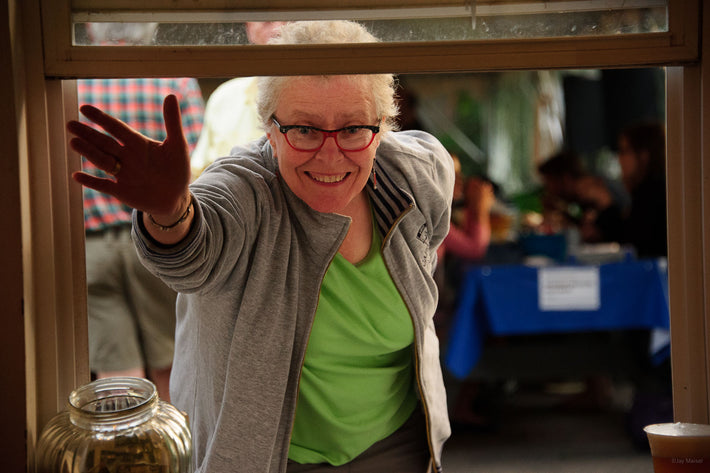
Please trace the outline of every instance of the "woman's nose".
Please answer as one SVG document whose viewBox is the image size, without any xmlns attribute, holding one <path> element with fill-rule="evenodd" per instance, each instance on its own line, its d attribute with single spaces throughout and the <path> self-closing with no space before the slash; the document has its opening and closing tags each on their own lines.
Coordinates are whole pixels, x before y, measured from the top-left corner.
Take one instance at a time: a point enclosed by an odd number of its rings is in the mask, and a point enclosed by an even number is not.
<svg viewBox="0 0 710 473">
<path fill-rule="evenodd" d="M 341 151 L 337 144 L 335 136 L 326 136 L 323 144 L 318 153 L 323 153 L 330 154 L 335 153 L 339 154 Z"/>
</svg>

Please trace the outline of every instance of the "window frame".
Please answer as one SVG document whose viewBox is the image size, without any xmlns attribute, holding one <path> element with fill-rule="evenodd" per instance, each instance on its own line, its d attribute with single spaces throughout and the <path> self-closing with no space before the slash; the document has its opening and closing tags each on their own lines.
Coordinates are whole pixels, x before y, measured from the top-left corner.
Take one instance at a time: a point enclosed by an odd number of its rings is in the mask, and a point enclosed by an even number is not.
<svg viewBox="0 0 710 473">
<path fill-rule="evenodd" d="M 12 57 L 17 129 L 9 135 L 17 141 L 19 169 L 14 175 L 21 183 L 22 265 L 26 392 L 24 407 L 27 413 L 27 464 L 32 465 L 36 438 L 43 425 L 58 411 L 64 408 L 68 392 L 89 380 L 81 191 L 67 176 L 80 167 L 80 158 L 68 149 L 64 123 L 77 115 L 72 79 L 82 77 L 194 76 L 213 77 L 267 74 L 382 72 L 474 72 L 506 70 L 668 66 L 667 118 L 669 162 L 667 170 L 668 188 L 669 266 L 674 406 L 676 420 L 710 423 L 709 310 L 704 298 L 710 288 L 710 165 L 710 113 L 710 41 L 705 34 L 700 45 L 699 24 L 710 26 L 710 9 L 702 9 L 700 0 L 669 0 L 669 32 L 608 38 L 566 38 L 475 42 L 409 43 L 358 46 L 206 47 L 157 47 L 111 48 L 70 46 L 70 0 L 10 0 L 10 22 L 18 26 L 21 54 Z M 354 61 L 340 61 L 341 57 L 354 57 Z"/>
<path fill-rule="evenodd" d="M 625 66 L 657 66 L 695 62 L 698 58 L 698 0 L 681 1 L 671 0 L 668 7 L 668 32 L 609 36 L 542 38 L 477 41 L 404 42 L 349 45 L 296 45 L 146 46 L 136 47 L 76 46 L 71 44 L 71 27 L 72 7 L 67 0 L 42 0 L 45 72 L 52 77 L 142 77 L 160 75 L 202 77 L 229 77 L 262 75 L 355 73 L 360 71 L 409 73 L 472 72 L 500 70 L 598 68 L 621 62 Z M 208 10 L 212 4 L 221 5 L 219 0 L 200 2 L 201 9 Z M 266 0 L 261 9 L 267 11 L 279 0 Z M 160 20 L 160 11 L 145 15 L 154 20 Z M 156 8 L 166 2 L 153 0 Z M 103 0 L 104 9 L 114 2 Z M 314 2 L 293 2 L 293 10 L 301 3 Z M 133 11 L 137 13 L 141 9 L 134 6 Z M 468 4 L 461 0 L 451 3 Z"/>
</svg>

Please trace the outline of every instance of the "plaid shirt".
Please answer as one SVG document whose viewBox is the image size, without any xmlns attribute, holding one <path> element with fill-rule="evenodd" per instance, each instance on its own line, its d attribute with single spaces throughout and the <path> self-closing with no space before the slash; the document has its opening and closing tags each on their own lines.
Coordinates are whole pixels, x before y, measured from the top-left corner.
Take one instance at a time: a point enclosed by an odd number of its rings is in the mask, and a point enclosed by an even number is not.
<svg viewBox="0 0 710 473">
<path fill-rule="evenodd" d="M 204 101 L 196 79 L 188 78 L 166 79 L 156 78 L 154 79 L 98 79 L 78 80 L 78 101 L 79 105 L 90 104 L 119 119 L 147 137 L 160 141 L 164 140 L 166 136 L 163 117 L 163 98 L 169 94 L 175 94 L 179 101 L 183 128 L 191 154 L 198 139 L 202 128 L 204 109 Z M 85 231 L 100 231 L 112 226 L 130 224 L 132 208 L 126 206 L 112 196 L 84 187 L 83 194 Z M 91 174 L 103 177 L 108 175 L 82 157 L 83 170 Z"/>
</svg>

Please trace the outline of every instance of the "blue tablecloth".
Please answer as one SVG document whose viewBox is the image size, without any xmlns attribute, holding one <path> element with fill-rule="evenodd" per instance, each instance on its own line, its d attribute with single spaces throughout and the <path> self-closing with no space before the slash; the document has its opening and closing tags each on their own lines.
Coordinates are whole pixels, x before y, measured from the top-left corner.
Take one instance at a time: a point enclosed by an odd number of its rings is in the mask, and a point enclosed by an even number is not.
<svg viewBox="0 0 710 473">
<path fill-rule="evenodd" d="M 543 268 L 518 265 L 473 267 L 466 273 L 460 289 L 460 298 L 448 336 L 448 343 L 445 355 L 445 365 L 457 378 L 466 378 L 478 361 L 487 335 L 513 335 L 635 329 L 658 329 L 664 342 L 656 343 L 653 349 L 656 355 L 663 350 L 668 351 L 669 312 L 668 308 L 667 267 L 665 259 L 631 261 L 603 264 L 592 267 L 598 269 L 598 308 L 591 310 L 541 310 L 539 298 L 540 291 L 538 277 Z M 590 266 L 566 266 L 566 268 L 590 268 Z"/>
</svg>

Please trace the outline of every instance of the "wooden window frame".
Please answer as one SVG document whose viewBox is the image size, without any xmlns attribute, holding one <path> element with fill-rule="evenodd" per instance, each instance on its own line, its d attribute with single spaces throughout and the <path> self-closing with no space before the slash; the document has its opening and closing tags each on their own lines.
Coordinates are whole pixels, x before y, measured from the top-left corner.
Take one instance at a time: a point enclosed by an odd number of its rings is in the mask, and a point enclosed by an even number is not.
<svg viewBox="0 0 710 473">
<path fill-rule="evenodd" d="M 698 0 L 682 1 L 672 0 L 669 5 L 669 32 L 590 37 L 538 38 L 518 40 L 411 42 L 346 45 L 310 45 L 272 46 L 249 45 L 193 46 L 145 46 L 130 48 L 91 46 L 75 46 L 71 44 L 71 6 L 67 1 L 41 0 L 43 17 L 45 73 L 53 77 L 113 77 L 166 76 L 222 77 L 291 74 L 325 74 L 369 72 L 425 73 L 450 72 L 476 72 L 498 70 L 598 68 L 622 63 L 625 67 L 692 63 L 698 59 Z M 197 3 L 205 8 L 222 2 L 213 0 Z M 284 2 L 266 0 L 263 10 Z M 155 8 L 167 2 L 154 0 Z M 448 3 L 467 4 L 463 0 Z M 150 17 L 160 19 L 159 12 Z M 104 5 L 114 2 L 103 0 Z"/>
<path fill-rule="evenodd" d="M 170 76 L 223 77 L 244 75 L 373 72 L 423 73 L 507 70 L 667 66 L 667 82 L 669 270 L 674 404 L 675 420 L 710 423 L 710 305 L 706 303 L 710 280 L 710 175 L 710 129 L 710 41 L 705 34 L 700 45 L 700 24 L 710 30 L 710 14 L 698 0 L 670 0 L 668 33 L 597 38 L 567 38 L 471 42 L 403 43 L 349 46 L 213 47 L 173 47 L 108 48 L 72 46 L 69 42 L 71 9 L 69 0 L 10 0 L 0 19 L 9 23 L 9 34 L 1 36 L 0 47 L 9 52 L 10 71 L 3 67 L 2 78 L 10 83 L 3 96 L 12 97 L 13 126 L 0 129 L 18 160 L 0 177 L 11 200 L 2 199 L 2 211 L 21 227 L 21 235 L 2 235 L 0 241 L 4 247 L 22 254 L 22 261 L 8 259 L 9 272 L 1 278 L 3 292 L 21 323 L 1 336 L 11 362 L 24 363 L 24 400 L 17 398 L 9 408 L 26 412 L 25 423 L 7 433 L 26 432 L 26 451 L 12 451 L 3 457 L 11 464 L 20 457 L 33 472 L 34 445 L 40 428 L 58 411 L 64 408 L 68 392 L 89 380 L 81 190 L 68 179 L 71 171 L 80 168 L 80 158 L 68 149 L 64 123 L 77 113 L 72 79 L 82 77 L 145 77 Z"/>
</svg>

